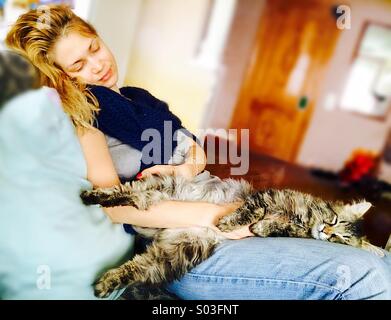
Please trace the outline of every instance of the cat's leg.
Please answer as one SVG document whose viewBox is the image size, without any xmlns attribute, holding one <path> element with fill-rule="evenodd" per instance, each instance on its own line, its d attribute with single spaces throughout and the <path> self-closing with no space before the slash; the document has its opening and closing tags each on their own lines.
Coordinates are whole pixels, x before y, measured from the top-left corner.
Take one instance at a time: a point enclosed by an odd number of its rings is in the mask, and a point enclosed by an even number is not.
<svg viewBox="0 0 391 320">
<path fill-rule="evenodd" d="M 353 246 L 363 249 L 372 253 L 380 257 L 384 257 L 385 255 L 381 248 L 371 244 L 370 242 L 365 239 L 360 239 L 360 241 L 358 241 L 356 245 Z"/>
<path fill-rule="evenodd" d="M 161 286 L 180 278 L 191 269 L 206 259 L 212 254 L 215 246 L 224 239 L 219 236 L 212 230 L 208 228 L 191 228 L 187 229 L 165 229 L 158 233 L 153 243 L 147 249 L 145 253 L 134 256 L 134 258 L 117 268 L 108 271 L 97 283 L 95 287 L 95 294 L 99 297 L 105 297 L 115 290 L 124 287 L 131 286 L 135 284 L 145 283 L 146 287 L 151 286 Z"/>
<path fill-rule="evenodd" d="M 174 192 L 177 182 L 175 177 L 167 176 L 153 175 L 139 181 L 135 181 L 108 188 L 95 188 L 97 189 L 83 191 L 80 195 L 84 204 L 88 205 L 99 204 L 105 207 L 124 206 L 132 206 L 142 210 L 147 210 L 150 206 L 159 202 L 165 199 L 169 200 Z"/>
<path fill-rule="evenodd" d="M 388 239 L 387 244 L 386 244 L 384 249 L 387 251 L 391 252 L 391 233 Z"/>
<path fill-rule="evenodd" d="M 292 236 L 296 236 L 293 231 L 290 225 L 281 221 L 279 221 L 266 219 L 257 222 L 250 226 L 250 231 L 257 236 L 262 237 L 276 236 L 285 237 Z"/>
<path fill-rule="evenodd" d="M 255 206 L 250 197 L 249 197 L 243 205 L 237 209 L 232 213 L 221 218 L 218 223 L 217 226 L 221 231 L 226 232 L 231 231 L 242 226 L 250 225 L 255 223 L 263 218 L 265 214 L 265 210 L 263 207 Z"/>
<path fill-rule="evenodd" d="M 92 190 L 86 190 L 81 192 L 80 196 L 84 204 L 89 205 L 101 204 L 104 207 L 125 206 L 127 205 L 131 206 L 135 205 L 129 193 L 130 188 L 128 184 L 123 184 L 125 185 L 120 185 L 108 188 L 96 188 Z"/>
</svg>

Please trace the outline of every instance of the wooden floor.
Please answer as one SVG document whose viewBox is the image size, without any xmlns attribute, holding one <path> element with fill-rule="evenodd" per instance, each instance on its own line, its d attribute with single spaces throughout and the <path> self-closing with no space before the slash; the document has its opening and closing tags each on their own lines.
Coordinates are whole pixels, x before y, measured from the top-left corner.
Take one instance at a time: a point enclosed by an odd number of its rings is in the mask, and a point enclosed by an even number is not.
<svg viewBox="0 0 391 320">
<path fill-rule="evenodd" d="M 374 205 L 365 216 L 364 223 L 364 230 L 369 239 L 373 244 L 384 247 L 391 232 L 391 200 L 379 197 L 368 199 L 368 193 L 363 194 L 362 190 L 342 186 L 337 180 L 327 176 L 323 177 L 315 173 L 310 169 L 291 164 L 265 155 L 254 155 L 250 154 L 249 161 L 249 170 L 247 174 L 239 176 L 232 175 L 231 168 L 240 166 L 229 164 L 208 164 L 206 170 L 222 178 L 230 177 L 239 179 L 243 178 L 251 182 L 257 189 L 272 188 L 288 188 L 306 192 L 324 199 L 349 201 L 354 199 L 356 200 L 366 198 Z M 219 157 L 217 153 L 216 160 Z"/>
</svg>

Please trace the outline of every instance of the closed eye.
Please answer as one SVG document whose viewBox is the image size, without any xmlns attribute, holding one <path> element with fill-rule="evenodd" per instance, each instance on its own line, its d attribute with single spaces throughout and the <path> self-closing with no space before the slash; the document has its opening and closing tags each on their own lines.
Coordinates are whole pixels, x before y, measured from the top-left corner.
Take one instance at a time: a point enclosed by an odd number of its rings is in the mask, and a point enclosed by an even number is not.
<svg viewBox="0 0 391 320">
<path fill-rule="evenodd" d="M 335 215 L 332 222 L 328 224 L 331 226 L 333 226 L 337 224 L 338 222 L 338 217 Z"/>
<path fill-rule="evenodd" d="M 90 50 L 93 54 L 94 53 L 100 50 L 100 45 L 97 39 L 95 39 L 91 45 Z"/>
<path fill-rule="evenodd" d="M 99 48 L 101 47 L 97 46 L 96 47 L 91 49 L 91 52 L 94 53 L 95 53 L 101 49 Z"/>
<path fill-rule="evenodd" d="M 72 72 L 78 72 L 82 70 L 84 66 L 84 63 L 81 61 L 79 62 L 73 66 L 71 70 L 69 71 Z"/>
<path fill-rule="evenodd" d="M 341 235 L 343 234 L 336 233 L 338 234 L 333 234 L 329 237 L 332 238 L 341 238 L 346 240 L 351 238 L 351 235 L 347 234 Z"/>
</svg>

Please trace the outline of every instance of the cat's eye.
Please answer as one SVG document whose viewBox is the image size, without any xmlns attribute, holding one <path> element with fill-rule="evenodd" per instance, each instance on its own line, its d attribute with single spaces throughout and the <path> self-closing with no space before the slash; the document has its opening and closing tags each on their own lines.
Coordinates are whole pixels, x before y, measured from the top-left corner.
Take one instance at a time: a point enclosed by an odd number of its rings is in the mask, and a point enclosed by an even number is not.
<svg viewBox="0 0 391 320">
<path fill-rule="evenodd" d="M 330 240 L 332 238 L 336 238 L 344 240 L 349 240 L 351 237 L 351 235 L 347 234 L 343 235 L 339 234 L 333 234 L 330 236 Z"/>
<path fill-rule="evenodd" d="M 331 226 L 333 226 L 337 224 L 338 220 L 337 216 L 335 215 L 331 223 L 327 223 Z"/>
<path fill-rule="evenodd" d="M 338 239 L 339 237 L 335 234 L 331 234 L 329 237 L 330 241 L 332 239 Z"/>
</svg>

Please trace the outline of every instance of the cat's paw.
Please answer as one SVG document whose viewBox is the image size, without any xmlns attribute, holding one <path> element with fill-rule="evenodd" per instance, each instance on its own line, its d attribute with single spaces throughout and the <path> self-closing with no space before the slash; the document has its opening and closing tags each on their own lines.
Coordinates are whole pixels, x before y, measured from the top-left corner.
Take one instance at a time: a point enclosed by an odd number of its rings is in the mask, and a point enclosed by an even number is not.
<svg viewBox="0 0 391 320">
<path fill-rule="evenodd" d="M 94 190 L 86 190 L 82 192 L 81 191 L 80 197 L 82 200 L 83 204 L 88 205 L 92 205 L 99 204 L 100 202 L 100 197 L 98 193 Z"/>
<path fill-rule="evenodd" d="M 80 197 L 85 205 L 96 205 L 98 204 L 104 207 L 127 206 L 132 206 L 139 209 L 131 197 L 125 192 L 121 193 L 121 191 L 114 188 L 109 188 L 107 189 L 100 189 L 86 190 L 81 192 Z"/>
<path fill-rule="evenodd" d="M 230 217 L 228 216 L 223 216 L 219 221 L 217 225 L 217 227 L 220 231 L 225 232 L 233 231 L 238 226 L 234 226 Z"/>
<path fill-rule="evenodd" d="M 373 245 L 366 241 L 364 241 L 362 245 L 362 247 L 363 249 L 368 251 L 380 257 L 384 257 L 385 255 L 383 251 L 383 250 L 378 247 Z"/>
<path fill-rule="evenodd" d="M 266 224 L 262 221 L 260 221 L 249 226 L 249 228 L 250 232 L 259 237 L 269 237 L 270 235 L 273 231 L 268 228 L 267 223 Z"/>
<path fill-rule="evenodd" d="M 94 289 L 94 293 L 96 297 L 102 298 L 106 298 L 107 297 L 114 291 L 124 286 L 123 285 L 123 284 L 120 277 L 120 272 L 116 269 L 112 269 L 107 272 L 99 279 L 95 285 Z"/>
</svg>

